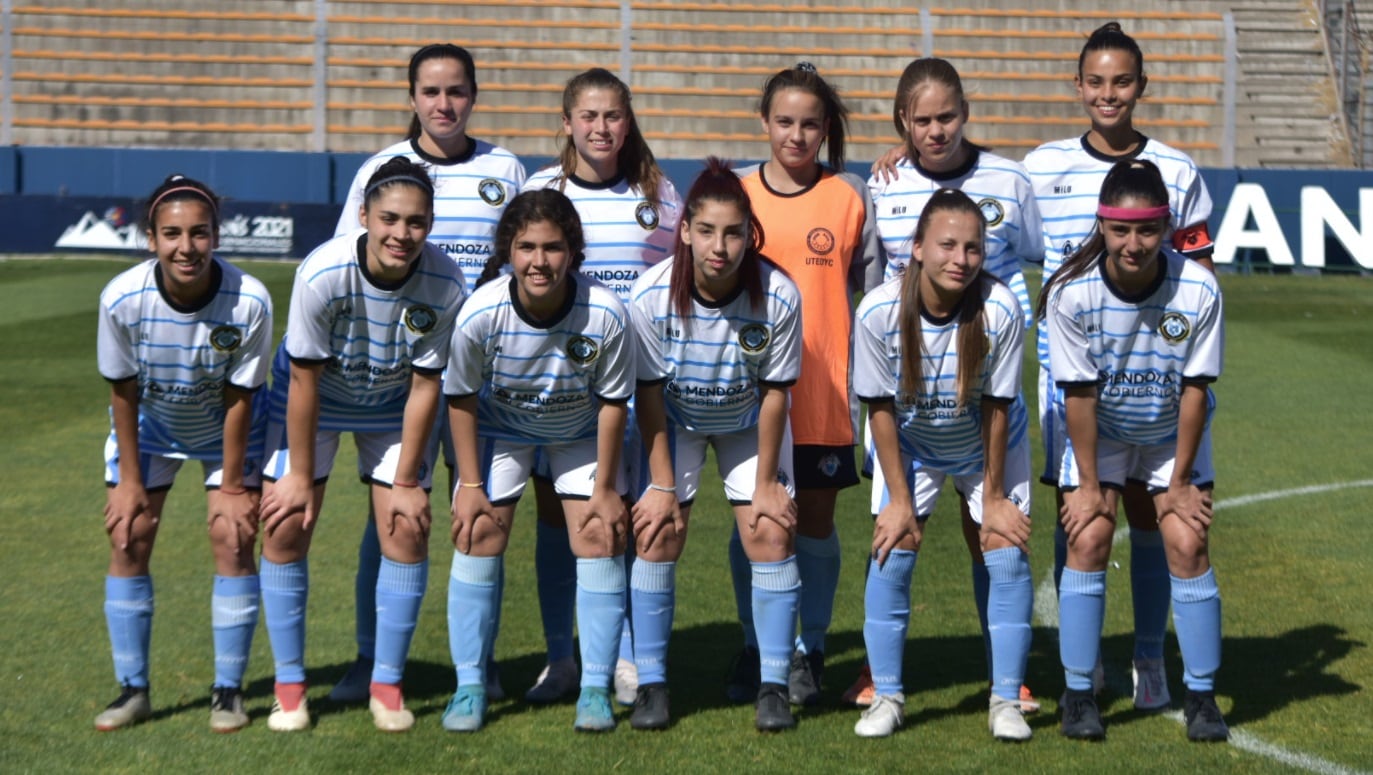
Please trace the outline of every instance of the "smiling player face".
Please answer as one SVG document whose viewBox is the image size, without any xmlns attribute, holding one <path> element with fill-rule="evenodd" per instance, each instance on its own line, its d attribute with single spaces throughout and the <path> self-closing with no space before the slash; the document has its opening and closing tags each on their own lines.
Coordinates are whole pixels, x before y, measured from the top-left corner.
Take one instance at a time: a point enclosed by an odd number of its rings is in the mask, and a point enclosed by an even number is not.
<svg viewBox="0 0 1373 775">
<path fill-rule="evenodd" d="M 394 183 L 380 189 L 374 197 L 365 203 L 361 211 L 361 220 L 367 231 L 365 258 L 368 270 L 373 276 L 389 281 L 404 278 L 412 262 L 418 258 L 433 223 L 431 201 L 426 192 L 416 185 Z"/>
<path fill-rule="evenodd" d="M 157 207 L 147 233 L 149 249 L 157 258 L 161 271 L 165 289 L 178 302 L 192 302 L 208 290 L 210 279 L 211 253 L 218 243 L 211 207 L 204 200 L 182 199 L 163 203 Z"/>
<path fill-rule="evenodd" d="M 1166 218 L 1146 220 L 1121 220 L 1098 218 L 1098 224 L 1105 243 L 1105 267 L 1107 275 L 1116 286 L 1127 292 L 1142 290 L 1156 277 L 1159 253 L 1168 225 Z M 1150 208 L 1158 204 L 1133 197 L 1125 197 L 1115 205 L 1121 208 Z"/>
<path fill-rule="evenodd" d="M 570 247 L 561 229 L 551 221 L 534 221 L 517 233 L 512 242 L 510 254 L 510 265 L 516 281 L 518 298 L 524 309 L 539 318 L 547 317 L 557 312 L 565 301 L 568 288 L 566 281 L 573 259 Z"/>
<path fill-rule="evenodd" d="M 934 314 L 942 316 L 952 313 L 966 290 L 975 279 L 985 260 L 984 251 L 983 220 L 969 211 L 938 210 L 926 216 L 925 231 L 920 241 L 915 244 L 913 258 L 920 263 L 920 294 Z"/>
<path fill-rule="evenodd" d="M 1085 57 L 1075 83 L 1082 104 L 1092 123 L 1093 133 L 1109 138 L 1133 132 L 1132 118 L 1134 109 L 1147 81 L 1139 70 L 1139 63 L 1131 52 L 1119 49 L 1105 49 L 1089 52 Z"/>
<path fill-rule="evenodd" d="M 575 174 L 580 178 L 593 182 L 601 182 L 612 179 L 619 173 L 619 155 L 630 129 L 629 113 L 616 90 L 597 88 L 585 88 L 577 96 L 571 114 L 563 118 L 563 131 L 571 138 L 578 157 Z"/>
</svg>

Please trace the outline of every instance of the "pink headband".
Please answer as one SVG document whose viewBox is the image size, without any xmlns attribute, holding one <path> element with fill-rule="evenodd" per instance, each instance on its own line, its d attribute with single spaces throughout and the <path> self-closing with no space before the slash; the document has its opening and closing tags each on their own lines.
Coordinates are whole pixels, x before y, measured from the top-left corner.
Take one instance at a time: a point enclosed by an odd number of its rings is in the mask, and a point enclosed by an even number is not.
<svg viewBox="0 0 1373 775">
<path fill-rule="evenodd" d="M 155 213 L 161 202 L 166 199 L 169 195 L 180 192 L 190 192 L 195 194 L 210 206 L 211 212 L 216 221 L 218 217 L 218 211 L 217 206 L 213 199 L 202 190 L 193 186 L 176 186 L 165 191 L 154 200 L 149 208 L 149 213 Z"/>
<path fill-rule="evenodd" d="M 1171 213 L 1168 204 L 1150 208 L 1130 208 L 1114 207 L 1103 204 L 1099 204 L 1097 211 L 1099 217 L 1113 220 L 1130 221 L 1144 221 L 1167 217 Z"/>
</svg>

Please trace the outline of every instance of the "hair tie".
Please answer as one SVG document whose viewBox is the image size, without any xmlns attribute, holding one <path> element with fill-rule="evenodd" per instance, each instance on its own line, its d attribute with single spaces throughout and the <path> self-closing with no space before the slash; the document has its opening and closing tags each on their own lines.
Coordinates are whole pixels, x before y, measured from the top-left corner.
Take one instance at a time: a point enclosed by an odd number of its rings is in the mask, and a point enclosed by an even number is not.
<svg viewBox="0 0 1373 775">
<path fill-rule="evenodd" d="M 1161 205 L 1156 207 L 1136 208 L 1114 207 L 1099 203 L 1096 214 L 1101 218 L 1124 221 L 1147 221 L 1169 216 L 1170 210 L 1169 205 Z"/>
<path fill-rule="evenodd" d="M 814 75 L 818 75 L 818 70 L 811 62 L 805 61 L 800 61 L 795 65 L 793 69 L 799 71 L 808 73 Z"/>
<path fill-rule="evenodd" d="M 422 186 L 432 194 L 434 190 L 432 182 L 426 179 L 423 179 L 408 175 L 396 175 L 384 178 L 368 186 L 364 191 L 363 200 L 368 200 L 376 190 L 383 186 L 394 182 L 403 181 Z"/>
<path fill-rule="evenodd" d="M 149 207 L 149 214 L 155 213 L 159 206 L 169 195 L 180 192 L 188 192 L 193 193 L 207 203 L 212 212 L 213 219 L 218 222 L 218 207 L 214 199 L 201 189 L 194 186 L 183 185 L 173 187 L 164 191 L 153 200 Z"/>
</svg>

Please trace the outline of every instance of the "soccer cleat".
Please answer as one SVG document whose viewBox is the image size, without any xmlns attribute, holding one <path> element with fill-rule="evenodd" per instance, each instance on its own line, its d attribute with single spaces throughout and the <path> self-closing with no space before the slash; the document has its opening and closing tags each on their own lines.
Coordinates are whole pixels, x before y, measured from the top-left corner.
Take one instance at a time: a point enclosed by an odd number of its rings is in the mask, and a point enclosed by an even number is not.
<svg viewBox="0 0 1373 775">
<path fill-rule="evenodd" d="M 851 686 L 844 693 L 841 698 L 844 703 L 860 707 L 868 707 L 873 703 L 875 695 L 875 686 L 872 679 L 870 667 L 866 662 L 862 667 L 859 676 Z"/>
<path fill-rule="evenodd" d="M 535 684 L 525 693 L 525 700 L 538 704 L 548 704 L 561 701 L 577 689 L 580 678 L 578 667 L 574 658 L 569 656 L 547 664 L 536 680 Z"/>
<path fill-rule="evenodd" d="M 1062 734 L 1070 739 L 1097 740 L 1105 739 L 1105 731 L 1095 698 L 1091 690 L 1071 690 L 1066 690 L 1060 701 Z"/>
<path fill-rule="evenodd" d="M 374 663 L 373 659 L 359 655 L 349 667 L 345 674 L 331 690 L 328 696 L 329 701 L 343 704 L 357 704 L 367 701 L 370 696 L 369 689 Z"/>
<path fill-rule="evenodd" d="M 269 730 L 285 732 L 307 730 L 311 725 L 305 693 L 306 687 L 304 683 L 279 683 L 274 687 L 274 700 L 268 719 Z"/>
<path fill-rule="evenodd" d="M 1186 696 L 1184 710 L 1184 719 L 1186 723 L 1188 740 L 1200 742 L 1225 742 L 1229 736 L 1229 729 L 1216 703 L 1214 692 L 1200 692 L 1189 690 Z"/>
<path fill-rule="evenodd" d="M 859 720 L 855 725 L 854 731 L 858 736 L 867 738 L 888 737 L 904 724 L 904 695 L 898 693 L 893 695 L 880 695 L 873 698 L 868 708 L 863 711 Z"/>
<path fill-rule="evenodd" d="M 1022 684 L 1019 693 L 1019 701 L 1021 712 L 1024 714 L 1034 713 L 1039 711 L 1041 707 L 1040 703 L 1034 696 L 1028 686 Z"/>
<path fill-rule="evenodd" d="M 668 687 L 665 683 L 653 683 L 639 686 L 630 720 L 631 727 L 635 729 L 648 730 L 657 730 L 666 729 L 670 723 Z"/>
<path fill-rule="evenodd" d="M 133 725 L 149 718 L 152 714 L 148 687 L 135 687 L 125 684 L 122 688 L 121 694 L 98 715 L 93 724 L 98 731 L 111 731 Z"/>
<path fill-rule="evenodd" d="M 213 686 L 211 691 L 210 710 L 210 727 L 212 731 L 222 733 L 236 732 L 249 724 L 250 719 L 245 710 L 241 689 L 237 687 Z"/>
<path fill-rule="evenodd" d="M 767 732 L 788 730 L 796 727 L 796 721 L 791 711 L 786 685 L 774 683 L 762 683 L 757 693 L 755 725 L 759 731 Z"/>
<path fill-rule="evenodd" d="M 824 668 L 824 652 L 803 653 L 798 650 L 793 652 L 788 678 L 788 692 L 790 703 L 798 705 L 809 706 L 818 703 L 820 699 L 821 684 Z"/>
<path fill-rule="evenodd" d="M 413 727 L 415 720 L 413 713 L 404 707 L 402 692 L 399 684 L 371 682 L 369 689 L 369 709 L 373 717 L 374 724 L 379 730 L 387 732 L 405 732 Z"/>
<path fill-rule="evenodd" d="M 577 701 L 574 727 L 577 731 L 592 732 L 607 732 L 613 730 L 616 724 L 611 704 L 610 689 L 595 687 L 582 687 Z"/>
<path fill-rule="evenodd" d="M 483 726 L 488 696 L 484 691 L 482 686 L 475 685 L 459 686 L 442 715 L 442 725 L 445 730 L 456 732 L 476 732 Z"/>
<path fill-rule="evenodd" d="M 1160 710 L 1168 707 L 1171 702 L 1165 668 L 1162 658 L 1138 658 L 1133 661 L 1132 672 L 1134 695 L 1134 706 L 1141 710 Z"/>
<path fill-rule="evenodd" d="M 485 672 L 484 687 L 486 697 L 489 702 L 498 702 L 504 700 L 506 696 L 502 686 L 499 667 L 496 659 L 492 658 L 487 661 Z"/>
<path fill-rule="evenodd" d="M 627 706 L 636 705 L 639 684 L 637 668 L 634 663 L 622 658 L 617 661 L 613 674 L 613 682 L 615 698 L 619 704 Z"/>
<path fill-rule="evenodd" d="M 989 729 L 995 739 L 1005 741 L 1018 742 L 1028 740 L 1032 737 L 1032 731 L 1024 719 L 1020 701 L 1006 699 L 991 694 L 988 717 Z"/>
<path fill-rule="evenodd" d="M 745 646 L 736 656 L 727 681 L 726 694 L 729 701 L 740 704 L 755 701 L 758 695 L 761 669 L 760 653 L 756 647 Z"/>
</svg>

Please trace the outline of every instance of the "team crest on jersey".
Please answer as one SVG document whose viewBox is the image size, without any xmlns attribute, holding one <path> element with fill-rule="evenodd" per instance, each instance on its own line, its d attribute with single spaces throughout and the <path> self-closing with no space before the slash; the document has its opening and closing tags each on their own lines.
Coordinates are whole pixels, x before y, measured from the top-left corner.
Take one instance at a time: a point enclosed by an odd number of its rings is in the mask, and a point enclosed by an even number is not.
<svg viewBox="0 0 1373 775">
<path fill-rule="evenodd" d="M 596 343 L 588 337 L 578 335 L 570 338 L 566 346 L 565 351 L 572 360 L 580 365 L 586 365 L 595 361 L 599 354 L 599 349 Z"/>
<path fill-rule="evenodd" d="M 416 305 L 407 309 L 404 314 L 404 321 L 407 328 L 412 332 L 418 334 L 426 334 L 434 328 L 438 320 L 435 311 L 426 305 Z"/>
<path fill-rule="evenodd" d="M 1162 316 L 1159 326 L 1159 330 L 1165 340 L 1171 344 L 1176 344 L 1187 339 L 1191 332 L 1190 324 L 1185 316 L 1176 312 L 1167 312 Z"/>
<path fill-rule="evenodd" d="M 981 212 L 985 220 L 988 227 L 994 227 L 1000 224 L 1004 220 L 1005 212 L 1003 205 L 997 200 L 993 198 L 985 198 L 977 202 L 977 206 Z"/>
<path fill-rule="evenodd" d="M 644 229 L 648 231 L 653 231 L 657 229 L 660 219 L 657 211 L 649 201 L 642 201 L 636 208 L 635 213 L 635 217 L 638 224 Z"/>
<path fill-rule="evenodd" d="M 1075 247 L 1072 241 L 1064 241 L 1060 254 L 1065 260 L 1073 254 Z"/>
<path fill-rule="evenodd" d="M 807 236 L 807 247 L 817 255 L 823 256 L 828 254 L 834 249 L 836 242 L 834 235 L 830 230 L 824 227 L 818 227 L 811 230 Z"/>
<path fill-rule="evenodd" d="M 766 326 L 754 323 L 743 327 L 738 334 L 738 341 L 746 353 L 753 355 L 762 352 L 767 346 L 770 340 L 770 333 Z"/>
<path fill-rule="evenodd" d="M 212 330 L 209 337 L 209 341 L 213 348 L 220 352 L 232 352 L 238 349 L 242 340 L 242 333 L 237 327 L 230 325 L 221 325 Z"/>
<path fill-rule="evenodd" d="M 495 207 L 502 205 L 506 199 L 506 191 L 505 187 L 499 180 L 492 178 L 485 178 L 478 185 L 477 191 L 481 199 L 489 205 Z"/>
</svg>

